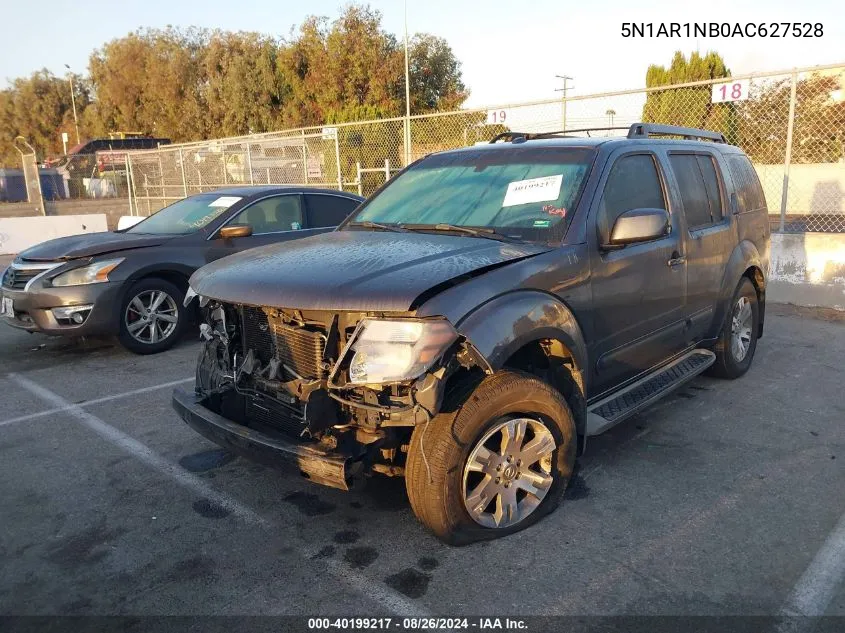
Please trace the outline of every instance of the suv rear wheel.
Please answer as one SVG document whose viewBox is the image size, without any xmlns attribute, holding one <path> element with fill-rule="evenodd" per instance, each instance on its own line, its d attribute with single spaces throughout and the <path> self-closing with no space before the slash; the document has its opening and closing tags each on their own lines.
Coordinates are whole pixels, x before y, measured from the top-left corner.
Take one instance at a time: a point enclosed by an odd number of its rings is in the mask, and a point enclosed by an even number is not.
<svg viewBox="0 0 845 633">
<path fill-rule="evenodd" d="M 574 422 L 568 406 L 560 393 L 536 377 L 512 371 L 504 371 L 485 378 L 465 401 L 453 411 L 440 414 L 426 424 L 418 425 L 413 431 L 406 468 L 406 485 L 412 509 L 421 522 L 445 542 L 456 545 L 507 535 L 530 526 L 557 506 L 573 471 L 577 442 Z"/>
<path fill-rule="evenodd" d="M 715 348 L 716 360 L 709 370 L 711 375 L 723 378 L 733 379 L 742 376 L 750 368 L 756 348 L 759 332 L 759 307 L 756 290 L 749 278 L 743 277 L 734 294 L 724 327 Z"/>
</svg>

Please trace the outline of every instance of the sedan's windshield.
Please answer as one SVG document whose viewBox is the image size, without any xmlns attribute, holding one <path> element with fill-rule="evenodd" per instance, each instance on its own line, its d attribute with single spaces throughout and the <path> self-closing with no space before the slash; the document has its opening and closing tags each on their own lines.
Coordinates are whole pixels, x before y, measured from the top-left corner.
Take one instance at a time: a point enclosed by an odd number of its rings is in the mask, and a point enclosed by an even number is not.
<svg viewBox="0 0 845 633">
<path fill-rule="evenodd" d="M 166 207 L 127 230 L 128 233 L 149 234 L 188 234 L 202 229 L 218 217 L 230 207 L 242 199 L 241 197 L 209 193 L 195 195 L 176 202 Z"/>
<path fill-rule="evenodd" d="M 375 197 L 352 219 L 352 223 L 367 222 L 388 225 L 403 225 L 411 229 L 423 229 L 427 226 L 446 225 L 492 229 L 499 233 L 528 240 L 549 241 L 562 237 L 577 203 L 595 154 L 591 148 L 531 147 L 514 147 L 502 151 L 476 150 L 430 156 L 400 175 Z"/>
</svg>

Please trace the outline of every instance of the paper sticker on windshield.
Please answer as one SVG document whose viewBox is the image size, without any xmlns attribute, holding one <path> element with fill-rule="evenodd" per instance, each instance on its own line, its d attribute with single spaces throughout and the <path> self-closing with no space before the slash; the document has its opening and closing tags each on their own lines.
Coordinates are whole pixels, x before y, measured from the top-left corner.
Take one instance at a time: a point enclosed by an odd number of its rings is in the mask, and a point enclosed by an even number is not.
<svg viewBox="0 0 845 633">
<path fill-rule="evenodd" d="M 208 205 L 209 207 L 222 208 L 229 208 L 237 202 L 241 200 L 241 197 L 233 196 L 221 196 L 213 201 Z"/>
<path fill-rule="evenodd" d="M 558 200 L 562 184 L 563 175 L 556 175 L 513 182 L 509 183 L 502 207 L 507 207 L 531 203 Z"/>
</svg>

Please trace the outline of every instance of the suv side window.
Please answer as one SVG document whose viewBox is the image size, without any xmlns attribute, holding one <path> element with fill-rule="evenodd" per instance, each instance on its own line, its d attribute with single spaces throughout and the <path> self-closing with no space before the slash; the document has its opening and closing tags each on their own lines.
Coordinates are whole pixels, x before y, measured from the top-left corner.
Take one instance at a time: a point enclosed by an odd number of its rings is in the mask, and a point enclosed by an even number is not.
<svg viewBox="0 0 845 633">
<path fill-rule="evenodd" d="M 309 228 L 333 227 L 338 225 L 360 204 L 357 200 L 329 194 L 305 194 Z"/>
<path fill-rule="evenodd" d="M 668 157 L 678 183 L 685 216 L 690 230 L 704 227 L 721 221 L 723 217 L 722 201 L 715 162 L 710 155 L 682 154 L 673 154 Z"/>
<path fill-rule="evenodd" d="M 246 224 L 252 227 L 254 235 L 302 229 L 303 225 L 303 217 L 301 201 L 301 195 L 287 195 L 265 198 L 254 203 L 243 210 L 232 219 L 230 223 L 241 224 Z"/>
<path fill-rule="evenodd" d="M 617 218 L 625 211 L 641 208 L 653 208 L 666 209 L 666 202 L 654 158 L 651 154 L 636 154 L 622 157 L 615 162 L 606 181 L 599 208 L 599 219 L 605 231 L 611 230 Z"/>
<path fill-rule="evenodd" d="M 728 163 L 737 193 L 739 213 L 759 210 L 766 206 L 765 198 L 756 171 L 747 156 L 741 155 L 734 155 L 729 158 Z"/>
</svg>

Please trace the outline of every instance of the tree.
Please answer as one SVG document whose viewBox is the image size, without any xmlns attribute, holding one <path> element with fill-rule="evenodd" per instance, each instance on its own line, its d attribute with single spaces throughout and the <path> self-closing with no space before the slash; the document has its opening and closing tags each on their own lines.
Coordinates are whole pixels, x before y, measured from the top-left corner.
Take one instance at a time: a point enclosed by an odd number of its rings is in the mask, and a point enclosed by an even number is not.
<svg viewBox="0 0 845 633">
<path fill-rule="evenodd" d="M 706 85 L 648 92 L 642 116 L 643 121 L 688 127 L 710 129 L 723 132 L 729 140 L 735 139 L 737 131 L 735 108 L 733 104 L 711 104 L 711 86 Z M 646 87 L 651 88 L 730 77 L 730 72 L 721 56 L 714 52 L 708 52 L 704 57 L 693 51 L 688 60 L 679 50 L 674 56 L 668 68 L 657 65 L 650 65 L 646 74 Z"/>
<path fill-rule="evenodd" d="M 66 78 L 58 78 L 45 69 L 33 73 L 30 77 L 14 79 L 10 88 L 0 91 L 0 163 L 13 167 L 20 167 L 20 156 L 14 148 L 14 139 L 20 134 L 35 148 L 39 160 L 62 153 L 62 132 L 67 132 L 70 139 L 75 139 L 70 83 Z M 90 102 L 90 90 L 84 78 L 74 74 L 73 79 L 77 116 L 85 112 Z M 81 126 L 80 134 L 86 130 Z"/>
<path fill-rule="evenodd" d="M 281 111 L 289 92 L 288 79 L 279 64 L 279 43 L 272 38 L 255 33 L 232 33 L 217 31 L 211 37 L 203 50 L 201 75 L 204 79 L 202 94 L 206 119 L 204 126 L 216 136 L 231 136 L 264 132 L 281 127 Z"/>
<path fill-rule="evenodd" d="M 285 39 L 254 33 L 235 33 L 193 28 L 141 29 L 108 42 L 90 55 L 88 78 L 74 77 L 81 136 L 88 138 L 114 132 L 140 132 L 180 142 L 239 135 L 343 121 L 403 116 L 405 109 L 404 46 L 382 26 L 382 14 L 366 5 L 348 4 L 336 20 L 312 15 Z M 19 162 L 10 141 L 19 134 L 27 136 L 40 153 L 61 151 L 60 131 L 73 131 L 68 82 L 44 71 L 17 81 L 0 95 L 0 160 L 12 166 Z M 468 95 L 457 60 L 446 40 L 427 34 L 413 36 L 409 49 L 411 108 L 413 115 L 458 108 Z M 375 161 L 401 156 L 402 133 L 372 138 L 373 126 L 360 139 L 361 152 L 381 146 Z"/>
<path fill-rule="evenodd" d="M 842 87 L 838 78 L 814 74 L 798 80 L 796 87 L 796 99 L 791 162 L 798 163 L 838 162 L 845 156 L 845 102 L 833 99 L 833 94 Z M 765 86 L 742 105 L 739 129 L 740 143 L 755 163 L 778 164 L 785 161 L 791 87 L 791 79 L 784 79 Z"/>
<path fill-rule="evenodd" d="M 461 78 L 461 65 L 445 39 L 429 34 L 416 34 L 409 43 L 409 63 L 410 89 L 412 96 L 412 111 L 417 114 L 436 111 L 456 110 L 468 98 L 469 93 Z"/>
<path fill-rule="evenodd" d="M 382 29 L 380 12 L 364 6 L 348 5 L 338 19 L 329 25 L 328 18 L 312 17 L 307 19 L 291 42 L 285 56 L 290 71 L 292 99 L 286 106 L 284 119 L 296 125 L 315 125 L 333 118 L 337 119 L 342 111 L 367 106 L 373 107 L 384 113 L 399 114 L 403 63 L 395 37 Z"/>
<path fill-rule="evenodd" d="M 205 124 L 204 107 L 201 94 L 204 81 L 201 62 L 208 36 L 206 31 L 195 29 L 182 30 L 170 28 L 163 30 L 141 30 L 110 42 L 91 56 L 90 63 L 91 81 L 98 100 L 97 111 L 105 127 L 115 131 L 143 132 L 176 140 L 188 140 L 202 137 L 209 131 Z"/>
</svg>

